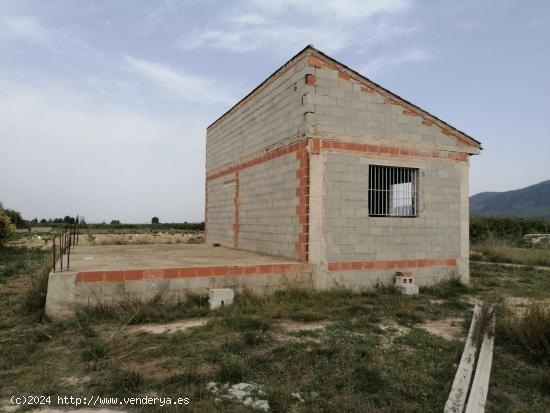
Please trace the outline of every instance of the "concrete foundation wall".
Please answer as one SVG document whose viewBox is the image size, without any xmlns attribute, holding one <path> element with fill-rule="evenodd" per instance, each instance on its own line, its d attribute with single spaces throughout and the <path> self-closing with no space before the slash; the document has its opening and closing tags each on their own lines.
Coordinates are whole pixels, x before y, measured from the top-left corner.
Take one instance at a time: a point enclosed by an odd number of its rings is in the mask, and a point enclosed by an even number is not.
<svg viewBox="0 0 550 413">
<path fill-rule="evenodd" d="M 433 284 L 448 278 L 454 276 L 454 268 L 443 266 L 435 266 L 428 268 L 413 268 L 407 267 L 386 269 L 360 270 L 346 270 L 325 272 L 321 274 L 320 278 L 317 282 L 319 288 L 327 289 L 339 287 L 343 287 L 358 290 L 375 287 L 380 285 L 389 286 L 394 284 L 394 279 L 396 271 L 404 271 L 413 273 L 415 285 L 422 286 Z"/>
<path fill-rule="evenodd" d="M 308 264 L 287 263 L 289 264 L 270 264 L 226 267 L 203 267 L 116 271 L 68 273 L 51 273 L 49 278 L 46 311 L 49 315 L 60 317 L 69 316 L 80 306 L 96 305 L 100 303 L 110 305 L 120 302 L 136 300 L 147 301 L 157 297 L 164 303 L 173 304 L 186 301 L 188 294 L 198 294 L 207 295 L 210 288 L 232 288 L 236 292 L 247 291 L 256 294 L 267 294 L 280 290 L 291 288 L 310 288 L 312 284 L 311 269 Z"/>
</svg>

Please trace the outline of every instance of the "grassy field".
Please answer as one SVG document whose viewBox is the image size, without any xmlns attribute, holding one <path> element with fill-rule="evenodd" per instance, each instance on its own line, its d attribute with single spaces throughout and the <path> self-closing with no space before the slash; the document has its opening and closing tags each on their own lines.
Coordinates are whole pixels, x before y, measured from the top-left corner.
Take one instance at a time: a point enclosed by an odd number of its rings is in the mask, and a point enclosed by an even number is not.
<svg viewBox="0 0 550 413">
<path fill-rule="evenodd" d="M 40 248 L 30 248 L 18 246 L 8 246 L 6 247 L 0 248 L 0 283 L 5 281 L 9 278 L 23 274 L 28 274 L 32 269 L 32 268 L 41 263 L 47 253 L 48 252 Z"/>
<path fill-rule="evenodd" d="M 505 263 L 513 263 L 537 266 L 550 266 L 550 248 L 532 248 L 519 247 L 512 243 L 506 242 L 484 241 L 472 245 L 471 249 L 477 253 L 471 258 L 478 260 Z"/>
<path fill-rule="evenodd" d="M 193 295 L 187 304 L 169 308 L 157 303 L 128 303 L 117 308 L 90 308 L 63 322 L 47 320 L 41 311 L 40 283 L 32 280 L 44 278 L 39 269 L 28 268 L 33 276 L 22 275 L 11 277 L 0 286 L 0 376 L 0 401 L 13 394 L 148 396 L 190 397 L 191 403 L 187 410 L 205 412 L 243 412 L 251 410 L 240 403 L 217 399 L 206 387 L 208 382 L 226 383 L 252 382 L 262 385 L 272 411 L 277 412 L 422 412 L 441 411 L 449 392 L 463 345 L 458 338 L 466 335 L 473 302 L 484 300 L 498 304 L 496 344 L 487 411 L 546 412 L 550 402 L 550 381 L 548 353 L 534 351 L 522 344 L 523 330 L 514 331 L 515 314 L 529 301 L 548 303 L 550 299 L 550 276 L 531 268 L 519 269 L 473 264 L 471 286 L 465 287 L 453 281 L 423 290 L 415 298 L 399 295 L 392 288 L 355 293 L 345 290 L 322 292 L 295 290 L 266 297 L 238 296 L 235 305 L 212 313 L 208 311 L 206 298 Z M 170 334 L 137 333 L 134 327 L 147 323 L 161 323 L 199 317 L 209 317 L 205 326 Z M 172 410 L 167 408 L 148 406 L 141 411 Z M 540 346 L 550 341 L 543 331 Z M 538 325 L 548 324 L 548 313 Z M 445 339 L 440 332 L 454 333 Z"/>
<path fill-rule="evenodd" d="M 82 229 L 79 234 L 78 241 L 78 245 L 133 245 L 156 244 L 184 244 L 191 243 L 195 244 L 204 242 L 204 232 L 196 230 L 185 230 L 175 229 L 164 231 L 137 229 L 112 229 L 99 228 L 95 229 Z M 55 236 L 59 237 L 59 233 L 51 232 L 32 235 L 30 234 L 18 234 L 10 240 L 10 244 L 14 247 L 43 248 L 49 248 L 52 244 L 52 238 Z"/>
</svg>

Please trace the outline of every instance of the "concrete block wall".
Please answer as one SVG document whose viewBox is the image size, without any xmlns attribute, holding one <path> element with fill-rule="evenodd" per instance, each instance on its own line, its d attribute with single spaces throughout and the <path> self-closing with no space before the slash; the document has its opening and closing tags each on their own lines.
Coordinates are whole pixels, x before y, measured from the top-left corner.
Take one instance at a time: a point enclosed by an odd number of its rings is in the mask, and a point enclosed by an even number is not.
<svg viewBox="0 0 550 413">
<path fill-rule="evenodd" d="M 305 56 L 301 56 L 290 62 L 280 71 L 257 90 L 209 127 L 207 131 L 206 156 L 206 167 L 207 175 L 241 161 L 248 156 L 260 153 L 270 146 L 305 134 L 304 114 L 303 95 L 311 91 L 312 87 L 304 81 L 306 74 L 311 73 L 314 69 L 308 65 Z"/>
<path fill-rule="evenodd" d="M 459 252 L 459 238 L 460 220 L 458 205 L 460 201 L 460 178 L 458 162 L 431 160 L 419 160 L 365 157 L 356 154 L 340 153 L 328 153 L 326 157 L 326 173 L 325 228 L 327 240 L 327 261 L 341 261 L 436 258 L 456 257 Z M 370 164 L 410 167 L 419 168 L 419 215 L 415 217 L 400 218 L 394 217 L 368 217 L 368 174 Z"/>
<path fill-rule="evenodd" d="M 303 98 L 311 107 L 306 124 L 308 137 L 314 141 L 319 140 L 320 153 L 311 155 L 310 163 L 315 166 L 316 172 L 311 174 L 312 199 L 311 203 L 310 232 L 314 239 L 310 240 L 312 262 L 318 266 L 317 286 L 321 288 L 331 287 L 335 283 L 354 287 L 390 282 L 397 270 L 412 271 L 419 285 L 434 282 L 455 274 L 468 282 L 468 155 L 480 153 L 480 145 L 466 135 L 318 52 L 312 51 L 307 63 L 314 68 L 314 90 Z M 419 186 L 419 215 L 415 218 L 368 217 L 368 176 L 370 164 L 419 168 L 420 173 Z"/>
<path fill-rule="evenodd" d="M 262 252 L 291 259 L 299 259 L 298 253 L 294 248 L 299 239 L 300 229 L 296 208 L 298 201 L 296 194 L 296 189 L 299 183 L 296 174 L 299 164 L 296 153 L 290 153 L 285 155 L 243 170 L 239 173 L 240 185 L 240 192 L 239 215 L 240 228 L 238 234 L 238 248 L 258 252 Z"/>
<path fill-rule="evenodd" d="M 303 224 L 296 208 L 303 208 L 303 202 L 296 192 L 301 183 L 297 173 L 303 162 L 297 157 L 295 148 L 285 156 L 279 156 L 282 149 L 293 147 L 305 134 L 306 113 L 311 109 L 302 97 L 313 89 L 306 76 L 315 70 L 307 64 L 307 56 L 301 55 L 291 61 L 246 98 L 208 128 L 207 141 L 206 230 L 207 242 L 279 256 L 291 259 L 303 259 L 307 254 L 303 245 L 297 247 L 298 242 L 304 244 Z M 234 180 L 237 186 L 231 189 L 225 183 L 229 180 Z"/>
<path fill-rule="evenodd" d="M 207 178 L 207 241 L 230 247 L 243 249 L 307 262 L 307 217 L 308 189 L 307 144 L 305 140 L 299 140 L 281 148 L 269 151 Z"/>
<path fill-rule="evenodd" d="M 225 246 L 234 246 L 234 233 L 233 226 L 235 219 L 236 206 L 235 202 L 236 182 L 234 176 L 225 176 L 218 179 L 207 182 L 207 188 L 208 198 L 207 202 L 208 212 L 208 242 L 212 244 L 216 243 Z"/>
<path fill-rule="evenodd" d="M 456 263 L 461 257 L 461 180 L 464 161 L 365 156 L 360 154 L 340 152 L 327 152 L 324 157 L 325 185 L 324 209 L 325 263 L 387 263 L 380 268 L 364 270 L 363 277 L 356 277 L 361 271 L 329 271 L 327 275 L 328 285 L 337 280 L 346 279 L 348 286 L 363 282 L 370 284 L 379 280 L 389 280 L 396 270 L 412 269 L 418 284 L 426 284 L 453 274 L 456 270 Z M 406 218 L 392 217 L 368 217 L 368 177 L 370 164 L 419 168 L 419 187 L 418 191 L 419 213 L 417 217 Z M 437 270 L 427 268 L 428 263 L 433 265 Z"/>
<path fill-rule="evenodd" d="M 419 148 L 446 150 L 456 150 L 471 153 L 479 153 L 479 149 L 472 145 L 471 140 L 442 122 L 432 117 L 381 88 L 361 78 L 350 71 L 321 56 L 312 55 L 308 59 L 308 64 L 315 69 L 314 91 L 304 98 L 312 105 L 312 112 L 308 117 L 308 136 L 318 136 L 357 141 L 383 142 L 388 145 L 407 146 L 413 145 Z"/>
</svg>

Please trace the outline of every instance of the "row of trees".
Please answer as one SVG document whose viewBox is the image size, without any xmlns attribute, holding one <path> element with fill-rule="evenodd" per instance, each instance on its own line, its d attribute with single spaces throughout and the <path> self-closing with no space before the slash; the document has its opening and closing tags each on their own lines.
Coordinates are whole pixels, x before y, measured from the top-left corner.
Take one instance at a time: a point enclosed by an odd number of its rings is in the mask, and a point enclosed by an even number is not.
<svg viewBox="0 0 550 413">
<path fill-rule="evenodd" d="M 68 215 L 62 218 L 39 219 L 35 218 L 31 220 L 26 220 L 22 217 L 21 212 L 6 208 L 5 210 L 0 202 L 0 244 L 10 236 L 15 233 L 17 228 L 28 228 L 33 226 L 42 225 L 54 226 L 73 224 L 76 222 L 77 218 Z M 159 218 L 155 216 L 151 220 L 151 225 L 160 229 L 204 230 L 204 222 L 194 223 L 160 223 Z M 107 226 L 113 228 L 119 228 L 136 229 L 141 227 L 148 226 L 148 224 L 123 224 L 118 219 L 111 220 L 109 224 L 105 222 L 97 224 L 87 224 L 83 217 L 78 218 L 81 227 L 86 228 L 99 228 Z"/>
<path fill-rule="evenodd" d="M 5 214 L 10 218 L 12 224 L 13 224 L 18 228 L 27 228 L 30 226 L 42 225 L 63 224 L 73 224 L 76 222 L 77 218 L 69 216 L 68 215 L 62 218 L 51 218 L 47 219 L 43 218 L 39 220 L 35 218 L 29 221 L 24 219 L 23 218 L 20 212 L 14 210 L 8 209 L 4 209 Z M 151 224 L 156 225 L 160 224 L 159 218 L 155 216 L 151 220 Z M 122 225 L 119 219 L 115 219 L 110 221 L 110 225 Z M 79 219 L 79 223 L 84 226 L 87 225 L 84 218 L 80 217 Z M 102 222 L 101 225 L 107 225 L 107 222 Z"/>
<path fill-rule="evenodd" d="M 492 239 L 504 239 L 512 241 L 522 241 L 524 234 L 537 233 L 550 233 L 550 221 L 541 219 L 529 219 L 513 217 L 471 217 L 470 222 L 470 241 L 477 242 Z"/>
</svg>

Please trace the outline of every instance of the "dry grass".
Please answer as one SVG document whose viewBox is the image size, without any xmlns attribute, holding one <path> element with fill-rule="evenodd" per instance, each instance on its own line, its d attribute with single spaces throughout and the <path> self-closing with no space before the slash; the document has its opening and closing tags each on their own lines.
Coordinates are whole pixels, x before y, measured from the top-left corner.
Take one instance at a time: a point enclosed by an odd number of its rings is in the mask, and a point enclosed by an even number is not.
<svg viewBox="0 0 550 413">
<path fill-rule="evenodd" d="M 87 236 L 81 237 L 79 245 L 135 245 L 158 244 L 182 244 L 204 242 L 204 238 L 202 234 L 186 233 L 144 233 L 122 234 L 93 234 L 91 233 Z"/>
<path fill-rule="evenodd" d="M 510 344 L 529 358 L 536 361 L 550 363 L 550 308 L 543 303 L 539 302 L 532 302 L 523 313 L 519 314 L 509 311 L 503 318 L 501 332 L 499 339 L 504 339 Z"/>
<path fill-rule="evenodd" d="M 41 261 L 36 264 L 31 268 L 28 276 L 29 280 L 28 286 L 23 295 L 21 304 L 24 312 L 36 320 L 42 320 L 45 316 L 45 307 L 47 292 L 49 275 L 52 265 L 52 259 L 49 253 L 43 256 Z"/>
<path fill-rule="evenodd" d="M 185 396 L 191 399 L 190 411 L 213 412 L 249 412 L 242 404 L 225 402 L 221 405 L 205 387 L 209 381 L 254 382 L 263 386 L 272 411 L 321 412 L 405 411 L 410 412 L 441 411 L 448 394 L 463 345 L 456 340 L 446 340 L 421 329 L 421 320 L 471 319 L 471 307 L 465 302 L 470 294 L 489 291 L 533 297 L 534 293 L 542 291 L 546 298 L 550 289 L 550 277 L 531 268 L 513 269 L 477 265 L 472 274 L 473 289 L 453 281 L 427 288 L 417 297 L 402 296 L 390 287 L 358 292 L 341 289 L 330 291 L 293 290 L 260 297 L 248 294 L 237 295 L 234 305 L 210 313 L 204 296 L 190 296 L 186 302 L 173 306 L 164 305 L 157 300 L 142 302 L 129 301 L 114 307 L 98 306 L 82 310 L 73 319 L 62 321 L 22 319 L 21 301 L 25 300 L 22 289 L 31 283 L 29 277 L 12 277 L 0 287 L 0 355 L 0 388 L 0 401 L 15 393 L 121 396 Z M 496 336 L 495 358 L 487 411 L 514 411 L 547 412 L 550 396 L 545 386 L 548 382 L 547 365 L 523 358 L 520 345 L 499 330 Z M 135 333 L 127 324 L 188 318 L 207 313 L 213 319 L 205 325 L 168 334 Z M 294 320 L 320 320 L 326 328 L 291 332 L 283 330 L 282 321 Z M 152 406 L 143 406 L 135 411 L 176 411 Z M 291 395 L 297 391 L 306 402 L 299 402 Z M 402 329 L 382 329 L 387 322 Z M 276 338 L 284 333 L 284 341 Z"/>
<path fill-rule="evenodd" d="M 482 255 L 480 256 L 474 256 L 471 258 L 486 261 L 505 263 L 513 263 L 537 266 L 550 266 L 550 249 L 522 248 L 516 247 L 505 241 L 492 240 L 472 245 L 472 250 Z"/>
</svg>

